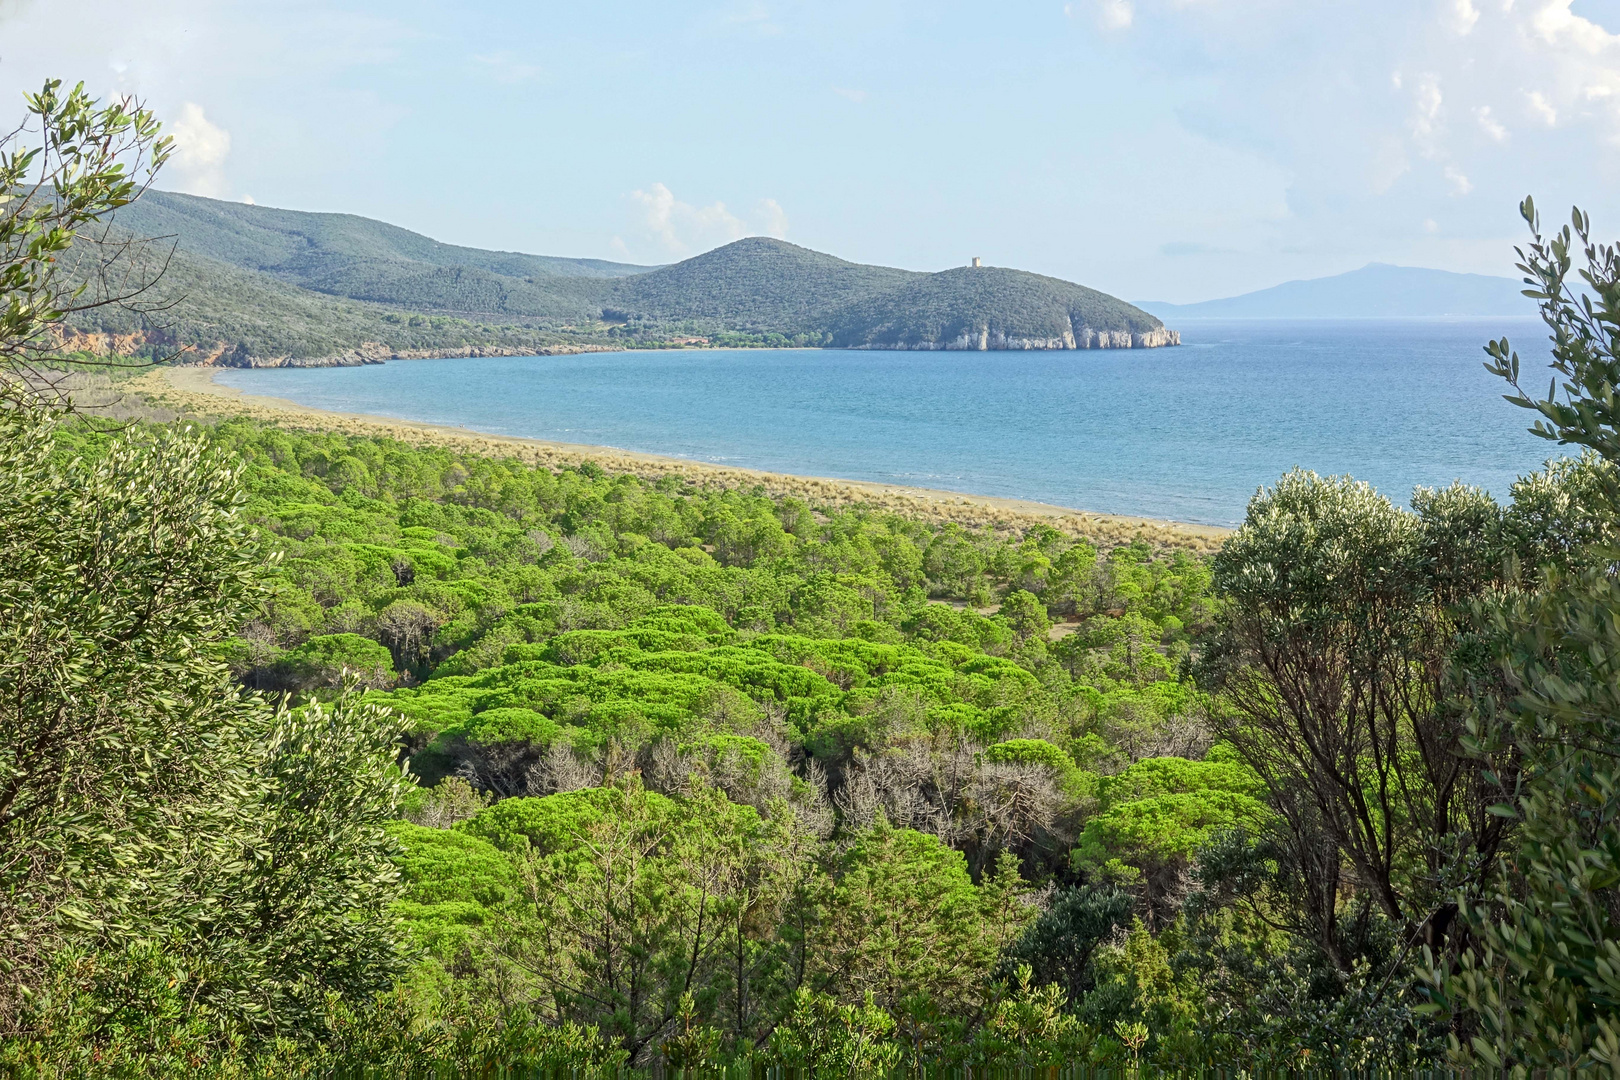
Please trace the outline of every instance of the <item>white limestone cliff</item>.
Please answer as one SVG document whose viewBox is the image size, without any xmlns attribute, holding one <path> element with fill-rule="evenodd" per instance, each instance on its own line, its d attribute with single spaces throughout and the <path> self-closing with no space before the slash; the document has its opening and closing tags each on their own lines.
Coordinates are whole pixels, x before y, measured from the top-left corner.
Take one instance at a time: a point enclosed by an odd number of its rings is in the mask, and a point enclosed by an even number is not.
<svg viewBox="0 0 1620 1080">
<path fill-rule="evenodd" d="M 982 328 L 975 334 L 964 334 L 950 340 L 906 343 L 871 343 L 853 346 L 860 349 L 936 351 L 983 351 L 1056 350 L 1134 348 L 1153 348 L 1181 345 L 1179 333 L 1162 326 L 1146 331 L 1114 330 L 1097 330 L 1083 326 L 1075 330 L 1067 330 L 1059 337 L 1034 338 L 1028 337 L 1010 337 L 1001 331 Z"/>
</svg>

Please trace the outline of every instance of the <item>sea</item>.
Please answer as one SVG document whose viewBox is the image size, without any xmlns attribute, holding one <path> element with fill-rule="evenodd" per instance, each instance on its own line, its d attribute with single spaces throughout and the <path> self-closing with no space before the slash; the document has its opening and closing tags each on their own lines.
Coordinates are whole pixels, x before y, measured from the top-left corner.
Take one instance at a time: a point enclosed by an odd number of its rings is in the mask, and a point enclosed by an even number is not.
<svg viewBox="0 0 1620 1080">
<path fill-rule="evenodd" d="M 1210 320 L 1178 322 L 1182 346 L 1148 350 L 973 352 L 682 349 L 554 356 L 415 360 L 352 368 L 230 369 L 218 375 L 226 385 L 319 408 L 459 426 L 482 432 L 604 446 L 762 470 L 1027 499 L 1090 511 L 1226 526 L 1239 524 L 1255 492 L 1295 467 L 1362 479 L 1403 505 L 1417 486 L 1478 485 L 1505 501 L 1515 478 L 1570 450 L 1527 434 L 1534 415 L 1503 400 L 1506 385 L 1483 369 L 1485 342 L 1507 336 L 1522 358 L 1526 386 L 1547 385 L 1548 335 L 1537 319 Z"/>
</svg>

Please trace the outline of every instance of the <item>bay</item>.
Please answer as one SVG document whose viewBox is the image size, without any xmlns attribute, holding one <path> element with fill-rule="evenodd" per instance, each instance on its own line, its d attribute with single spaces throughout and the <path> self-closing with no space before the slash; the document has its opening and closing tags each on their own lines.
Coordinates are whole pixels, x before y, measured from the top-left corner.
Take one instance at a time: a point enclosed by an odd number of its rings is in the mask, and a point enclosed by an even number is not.
<svg viewBox="0 0 1620 1080">
<path fill-rule="evenodd" d="M 404 361 L 357 368 L 230 369 L 219 373 L 222 384 L 319 408 L 460 426 L 489 433 L 607 446 L 757 469 L 1029 499 L 1087 510 L 1220 525 L 1236 524 L 1255 490 L 1295 466 L 1367 480 L 1399 503 L 1418 485 L 1477 484 L 1505 500 L 1512 480 L 1564 450 L 1526 433 L 1532 415 L 1501 400 L 1505 386 L 1482 368 L 1485 341 L 1507 335 L 1522 355 L 1527 386 L 1540 387 L 1548 354 L 1545 330 L 1535 319 L 1217 320 L 1180 323 L 1181 348 L 1052 352 L 904 352 L 824 350 L 683 350 Z"/>
</svg>

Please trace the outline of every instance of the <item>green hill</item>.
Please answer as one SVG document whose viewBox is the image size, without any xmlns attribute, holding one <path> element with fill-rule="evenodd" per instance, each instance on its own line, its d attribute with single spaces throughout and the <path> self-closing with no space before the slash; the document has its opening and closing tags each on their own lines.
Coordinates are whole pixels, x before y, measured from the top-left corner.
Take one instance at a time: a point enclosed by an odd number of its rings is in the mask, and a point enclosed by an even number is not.
<svg viewBox="0 0 1620 1080">
<path fill-rule="evenodd" d="M 182 251 L 248 271 L 256 271 L 316 292 L 410 309 L 501 321 L 516 318 L 554 324 L 598 321 L 612 278 L 647 271 L 648 267 L 585 259 L 573 259 L 484 250 L 444 244 L 408 230 L 354 215 L 298 212 L 152 190 L 117 215 L 116 226 L 142 236 L 175 236 Z"/>
<path fill-rule="evenodd" d="M 797 332 L 826 330 L 826 317 L 836 307 L 873 294 L 888 291 L 927 275 L 898 269 L 852 263 L 779 240 L 757 237 L 742 239 L 677 264 L 614 282 L 612 303 L 622 317 L 654 321 L 677 319 L 710 320 L 731 329 Z"/>
<path fill-rule="evenodd" d="M 337 296 L 478 319 L 538 321 L 549 325 L 599 322 L 613 283 L 599 277 L 547 275 L 527 278 L 511 277 L 473 266 L 443 266 L 382 260 L 332 260 L 300 281 L 305 288 Z"/>
<path fill-rule="evenodd" d="M 175 235 L 188 251 L 246 269 L 263 270 L 294 281 L 320 275 L 336 262 L 398 262 L 474 268 L 509 277 L 539 276 L 609 278 L 644 272 L 652 268 L 590 259 L 576 259 L 484 250 L 445 244 L 396 226 L 350 214 L 300 212 L 160 191 L 151 191 L 117 214 L 117 225 L 148 236 Z"/>
<path fill-rule="evenodd" d="M 117 213 L 115 229 L 140 236 L 172 237 L 177 259 L 151 297 L 160 309 L 143 315 L 113 308 L 75 320 L 76 329 L 142 336 L 151 350 L 184 345 L 229 364 L 382 355 L 392 352 L 447 352 L 475 348 L 522 350 L 547 345 L 644 346 L 702 338 L 729 344 L 800 344 L 879 348 L 1077 348 L 1171 344 L 1176 340 L 1155 317 L 1103 293 L 1053 278 L 998 268 L 962 268 L 932 274 L 854 263 L 768 237 L 743 239 L 671 266 L 655 267 L 459 247 L 355 215 L 306 213 L 155 191 Z"/>
<path fill-rule="evenodd" d="M 1116 339 L 1130 334 L 1130 344 L 1145 344 L 1137 339 L 1164 330 L 1158 319 L 1112 296 L 1058 279 L 1005 268 L 969 267 L 916 276 L 895 288 L 853 300 L 830 315 L 832 344 L 848 347 L 941 349 L 1042 349 L 1099 347 L 1098 333 L 1110 335 L 1100 347 L 1127 343 Z"/>
<path fill-rule="evenodd" d="M 853 263 L 778 240 L 749 237 L 669 267 L 612 282 L 611 316 L 656 324 L 681 319 L 697 328 L 819 335 L 829 344 L 845 347 L 947 349 L 1085 348 L 1114 345 L 1151 343 L 1141 339 L 1164 334 L 1161 320 L 1112 296 L 1058 279 L 1003 268 L 964 267 L 931 274 Z"/>
<path fill-rule="evenodd" d="M 334 359 L 359 351 L 439 354 L 467 350 L 529 351 L 569 342 L 572 338 L 534 328 L 405 311 L 393 306 L 330 296 L 299 287 L 264 273 L 243 269 L 178 249 L 154 289 L 136 305 L 104 307 L 69 318 L 69 335 L 98 333 L 121 336 L 116 352 L 160 356 L 186 347 L 194 357 L 237 366 L 277 362 Z M 100 353 L 107 344 L 79 339 L 77 343 Z M 133 278 L 140 279 L 146 271 L 137 270 Z"/>
</svg>

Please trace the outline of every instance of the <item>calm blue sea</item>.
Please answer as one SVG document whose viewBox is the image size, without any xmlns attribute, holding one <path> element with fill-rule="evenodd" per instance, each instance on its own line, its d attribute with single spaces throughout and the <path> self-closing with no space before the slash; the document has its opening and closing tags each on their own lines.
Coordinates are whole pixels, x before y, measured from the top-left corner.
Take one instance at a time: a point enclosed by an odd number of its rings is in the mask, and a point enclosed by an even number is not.
<svg viewBox="0 0 1620 1080">
<path fill-rule="evenodd" d="M 1534 319 L 1481 320 L 1210 321 L 1179 323 L 1185 345 L 1167 349 L 1016 353 L 717 350 L 655 351 L 548 357 L 398 361 L 358 368 L 229 370 L 219 377 L 227 385 L 323 408 L 463 426 L 485 432 L 609 446 L 779 472 L 866 480 L 1029 499 L 1096 511 L 1217 524 L 1237 523 L 1254 491 L 1295 465 L 1367 480 L 1401 503 L 1416 485 L 1478 484 L 1505 500 L 1513 478 L 1563 451 L 1526 433 L 1531 415 L 1502 401 L 1503 386 L 1483 370 L 1485 340 L 1507 335 L 1522 354 L 1526 374 L 1547 360 L 1546 333 Z"/>
</svg>

